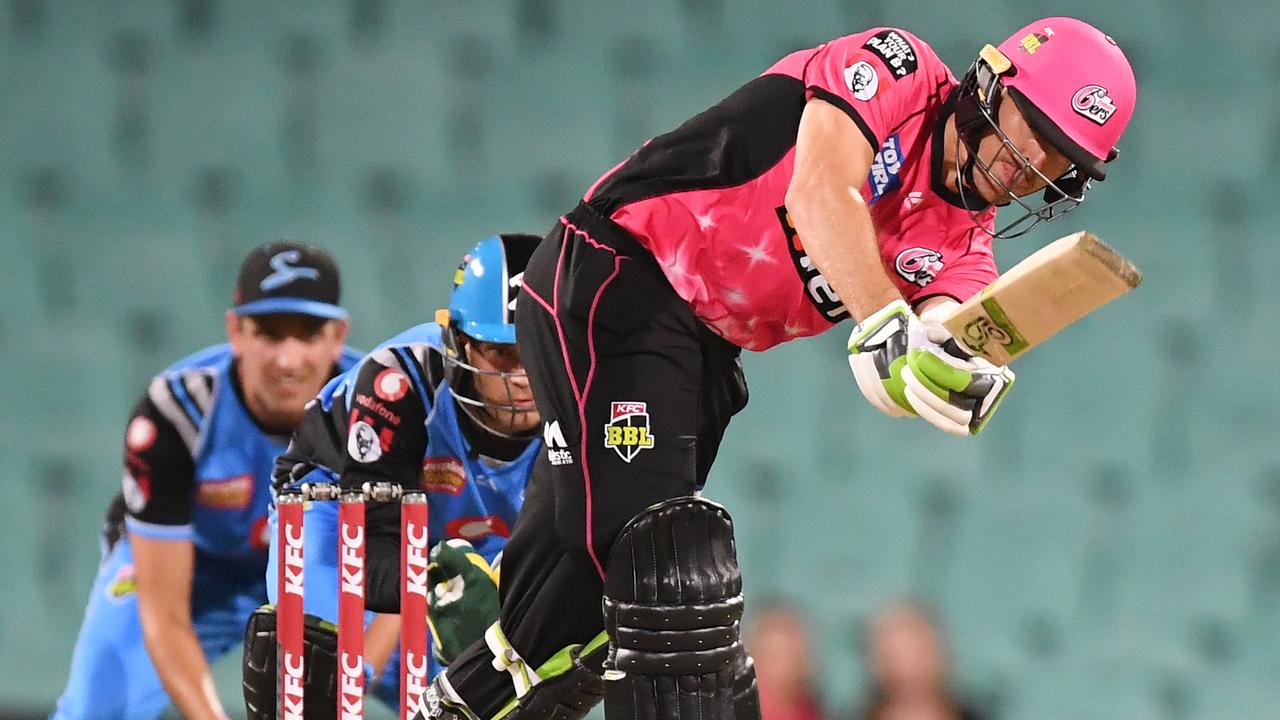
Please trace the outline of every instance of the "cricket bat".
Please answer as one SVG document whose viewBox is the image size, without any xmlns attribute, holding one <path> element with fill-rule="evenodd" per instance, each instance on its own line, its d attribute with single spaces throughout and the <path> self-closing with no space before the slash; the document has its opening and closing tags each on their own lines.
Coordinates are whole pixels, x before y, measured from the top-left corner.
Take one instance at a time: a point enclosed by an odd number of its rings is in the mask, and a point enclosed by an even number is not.
<svg viewBox="0 0 1280 720">
<path fill-rule="evenodd" d="M 973 297 L 952 310 L 941 322 L 971 352 L 1003 366 L 1073 323 L 1139 285 L 1143 277 L 1136 266 L 1088 231 L 1080 231 L 1056 240 L 1028 256 Z"/>
</svg>

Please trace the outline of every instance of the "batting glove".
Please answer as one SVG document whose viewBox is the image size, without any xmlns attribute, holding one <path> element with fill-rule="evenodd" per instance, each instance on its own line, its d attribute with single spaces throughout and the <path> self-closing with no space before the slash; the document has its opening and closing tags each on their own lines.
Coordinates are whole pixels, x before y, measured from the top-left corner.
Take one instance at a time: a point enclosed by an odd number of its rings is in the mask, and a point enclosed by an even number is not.
<svg viewBox="0 0 1280 720">
<path fill-rule="evenodd" d="M 919 416 L 944 431 L 959 435 L 976 434 L 982 430 L 1014 382 L 1013 372 L 965 352 L 940 323 L 931 319 L 928 312 L 923 319 L 915 315 L 904 300 L 896 300 L 865 319 L 854 328 L 849 341 L 850 365 L 860 390 L 873 406 L 891 416 Z"/>
<path fill-rule="evenodd" d="M 997 366 L 983 358 L 971 355 L 953 338 L 939 320 L 934 320 L 945 308 L 924 312 L 920 324 L 926 342 L 908 349 L 906 366 L 900 370 L 905 387 L 904 394 L 917 414 L 938 428 L 955 435 L 975 435 L 984 428 L 1014 383 L 1017 376 L 1006 366 Z"/>
<path fill-rule="evenodd" d="M 899 299 L 866 318 L 855 327 L 848 342 L 849 362 L 860 391 L 873 406 L 892 417 L 916 415 L 905 393 L 905 385 L 901 377 L 901 371 L 906 365 L 911 335 L 924 336 L 919 329 L 919 320 L 903 300 Z"/>
<path fill-rule="evenodd" d="M 447 665 L 465 648 L 483 636 L 486 629 L 498 620 L 500 608 L 496 572 L 468 541 L 460 539 L 452 539 L 434 546 L 429 555 L 428 578 L 430 589 L 428 596 L 428 616 L 433 642 L 433 653 L 441 663 Z"/>
</svg>

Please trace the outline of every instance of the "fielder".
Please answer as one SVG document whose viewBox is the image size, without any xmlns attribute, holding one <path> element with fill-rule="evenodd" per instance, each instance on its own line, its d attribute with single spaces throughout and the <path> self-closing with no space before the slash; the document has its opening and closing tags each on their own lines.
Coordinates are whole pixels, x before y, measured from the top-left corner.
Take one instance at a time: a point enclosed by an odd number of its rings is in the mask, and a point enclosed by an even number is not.
<svg viewBox="0 0 1280 720">
<path fill-rule="evenodd" d="M 257 247 L 242 262 L 233 305 L 225 317 L 229 344 L 208 348 L 178 362 L 154 378 L 133 411 L 126 433 L 123 489 L 108 511 L 102 561 L 74 652 L 70 678 L 52 717 L 59 720 L 88 718 L 137 719 L 158 717 L 172 701 L 186 718 L 225 719 L 208 665 L 239 642 L 246 619 L 266 598 L 261 578 L 267 561 L 267 509 L 274 458 L 285 449 L 288 436 L 302 419 L 304 406 L 331 377 L 352 365 L 359 355 L 343 347 L 349 323 L 340 302 L 339 270 L 327 252 L 294 242 L 276 242 Z"/>
<path fill-rule="evenodd" d="M 483 632 L 497 616 L 496 572 L 490 569 L 505 544 L 524 499 L 525 485 L 542 444 L 537 436 L 541 421 L 515 343 L 514 310 L 524 268 L 540 238 L 532 235 L 507 234 L 488 237 L 473 247 L 456 273 L 446 321 L 416 326 L 389 340 L 323 388 L 277 465 L 276 488 L 300 482 L 340 482 L 343 487 L 360 488 L 365 483 L 387 483 L 428 491 L 430 542 L 451 541 L 432 550 L 432 584 L 462 576 L 457 599 L 430 593 L 434 654 L 428 676 Z M 336 717 L 337 667 L 335 655 L 339 576 L 337 503 L 313 501 L 304 510 L 305 643 L 308 683 L 304 696 L 307 718 Z M 366 511 L 365 604 L 370 613 L 399 613 L 400 517 L 398 503 L 368 503 Z M 245 633 L 244 692 L 248 714 L 252 720 L 276 717 L 276 630 L 274 606 L 255 612 Z M 393 709 L 399 706 L 399 654 L 377 639 L 395 635 L 367 625 L 366 674 L 371 692 Z M 272 506 L 270 562 L 266 574 L 270 602 L 276 603 L 276 512 Z"/>
<path fill-rule="evenodd" d="M 738 354 L 825 331 L 850 316 L 858 321 L 848 345 L 857 386 L 875 407 L 891 415 L 917 416 L 947 432 L 968 435 L 981 431 L 1013 383 L 1014 373 L 964 354 L 929 312 L 968 298 L 997 276 L 990 240 L 1014 236 L 1079 204 L 1094 181 L 1102 181 L 1134 106 L 1137 85 L 1127 60 L 1113 39 L 1080 20 L 1057 17 L 1034 22 L 995 47 L 986 46 L 959 83 L 928 45 L 900 28 L 874 28 L 787 56 L 713 107 L 646 144 L 591 186 L 580 204 L 560 220 L 529 261 L 517 321 L 523 357 L 545 425 L 546 451 L 534 470 L 525 507 L 505 552 L 501 620 L 437 677 L 423 699 L 426 718 L 457 720 L 580 718 L 601 690 L 609 720 L 757 717 L 752 666 L 738 639 L 743 599 L 730 518 L 723 508 L 698 498 L 729 420 L 748 400 Z M 998 205 L 1015 211 L 1009 222 L 995 223 Z"/>
</svg>

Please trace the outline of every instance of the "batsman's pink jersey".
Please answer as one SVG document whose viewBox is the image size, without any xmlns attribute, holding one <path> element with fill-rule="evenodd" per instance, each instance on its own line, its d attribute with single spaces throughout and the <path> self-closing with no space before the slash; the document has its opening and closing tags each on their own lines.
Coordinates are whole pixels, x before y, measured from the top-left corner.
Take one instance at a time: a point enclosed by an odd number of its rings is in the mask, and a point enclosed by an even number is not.
<svg viewBox="0 0 1280 720">
<path fill-rule="evenodd" d="M 899 290 L 913 304 L 933 295 L 965 300 L 997 277 L 990 244 L 995 209 L 982 210 L 977 228 L 959 196 L 943 185 L 942 122 L 951 112 L 957 79 L 929 47 L 905 31 L 879 27 L 788 55 L 755 80 L 670 133 L 653 139 L 599 180 L 584 199 L 633 234 L 655 256 L 675 290 L 703 322 L 734 345 L 760 351 L 791 339 L 818 334 L 850 315 L 808 257 L 783 205 L 793 170 L 798 123 L 806 102 L 815 97 L 847 112 L 876 153 L 861 194 L 870 207 L 884 267 Z"/>
</svg>

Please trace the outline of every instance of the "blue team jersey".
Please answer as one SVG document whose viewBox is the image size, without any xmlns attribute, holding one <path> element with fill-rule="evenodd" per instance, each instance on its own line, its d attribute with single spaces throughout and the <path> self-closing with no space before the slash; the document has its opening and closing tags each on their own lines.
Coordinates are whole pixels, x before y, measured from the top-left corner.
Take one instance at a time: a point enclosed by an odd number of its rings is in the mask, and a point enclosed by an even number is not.
<svg viewBox="0 0 1280 720">
<path fill-rule="evenodd" d="M 124 522 L 131 533 L 150 538 L 192 540 L 202 561 L 248 561 L 260 569 L 268 546 L 267 523 L 271 473 L 275 457 L 285 450 L 288 438 L 269 435 L 256 424 L 236 390 L 231 349 L 225 344 L 207 348 L 175 363 L 151 381 L 147 394 L 130 423 L 126 438 L 126 469 L 123 484 L 124 503 L 129 511 Z M 337 369 L 345 372 L 359 360 L 357 352 L 345 348 Z"/>
<path fill-rule="evenodd" d="M 514 460 L 502 461 L 480 454 L 463 432 L 458 406 L 451 395 L 448 381 L 441 378 L 442 327 L 434 322 L 413 327 L 383 343 L 353 367 L 328 382 L 316 400 L 338 433 L 326 432 L 327 437 L 338 437 L 348 446 L 322 456 L 342 454 L 344 483 L 360 480 L 384 480 L 412 486 L 415 478 L 429 495 L 429 530 L 433 545 L 440 540 L 458 538 L 469 540 L 481 554 L 492 561 L 505 543 L 523 501 L 525 486 L 543 442 L 534 438 Z M 367 427 L 377 439 L 376 447 L 360 450 L 353 428 Z"/>
</svg>

